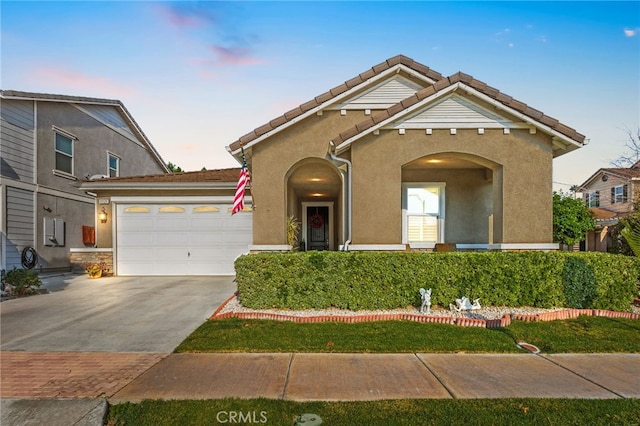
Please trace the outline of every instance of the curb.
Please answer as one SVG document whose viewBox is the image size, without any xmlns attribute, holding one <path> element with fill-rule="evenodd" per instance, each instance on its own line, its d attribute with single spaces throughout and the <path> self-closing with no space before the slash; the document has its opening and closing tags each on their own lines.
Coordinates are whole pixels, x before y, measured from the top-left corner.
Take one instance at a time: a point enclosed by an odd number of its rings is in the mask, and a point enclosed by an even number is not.
<svg viewBox="0 0 640 426">
<path fill-rule="evenodd" d="M 459 318 L 406 313 L 394 314 L 351 315 L 347 316 L 336 315 L 314 316 L 300 316 L 262 312 L 232 312 L 220 313 L 229 302 L 238 296 L 234 294 L 219 306 L 209 319 L 214 320 L 230 318 L 249 319 L 259 319 L 285 321 L 300 323 L 317 323 L 326 322 L 357 323 L 377 321 L 405 320 L 424 323 L 437 323 L 455 325 L 464 327 L 495 328 L 508 327 L 512 321 L 537 322 L 542 322 L 577 318 L 581 316 L 589 316 L 640 320 L 640 314 L 596 309 L 568 309 L 538 314 L 505 314 L 502 318 L 494 319 Z"/>
</svg>

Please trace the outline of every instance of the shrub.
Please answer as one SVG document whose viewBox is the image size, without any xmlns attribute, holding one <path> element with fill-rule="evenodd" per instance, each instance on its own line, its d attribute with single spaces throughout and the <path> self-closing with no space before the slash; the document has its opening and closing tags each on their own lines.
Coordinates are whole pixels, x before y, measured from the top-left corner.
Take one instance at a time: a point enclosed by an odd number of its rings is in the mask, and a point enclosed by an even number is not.
<svg viewBox="0 0 640 426">
<path fill-rule="evenodd" d="M 242 256 L 235 261 L 239 300 L 247 307 L 257 309 L 273 308 L 288 309 L 321 309 L 332 307 L 355 310 L 364 309 L 388 309 L 420 305 L 419 288 L 433 288 L 432 304 L 446 307 L 458 297 L 480 298 L 482 306 L 576 307 L 629 310 L 640 271 L 640 262 L 637 258 L 599 253 L 528 252 L 443 253 L 335 252 L 308 252 L 304 253 L 261 253 Z"/>
<path fill-rule="evenodd" d="M 35 294 L 42 283 L 37 273 L 34 270 L 18 269 L 14 268 L 7 272 L 4 278 L 4 282 L 10 286 L 5 288 L 9 294 L 9 290 L 12 295 L 19 296 L 23 296 Z"/>
</svg>

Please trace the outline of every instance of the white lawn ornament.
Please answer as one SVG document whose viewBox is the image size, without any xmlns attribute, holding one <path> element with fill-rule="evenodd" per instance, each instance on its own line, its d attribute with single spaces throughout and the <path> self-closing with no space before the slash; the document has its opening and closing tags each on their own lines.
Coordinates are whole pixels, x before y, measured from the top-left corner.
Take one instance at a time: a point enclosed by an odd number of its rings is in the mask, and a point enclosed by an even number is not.
<svg viewBox="0 0 640 426">
<path fill-rule="evenodd" d="M 432 289 L 425 290 L 424 288 L 421 288 L 420 291 L 422 302 L 422 304 L 420 310 L 421 313 L 425 313 L 424 311 L 426 306 L 426 313 L 430 315 L 431 297 Z"/>
<path fill-rule="evenodd" d="M 479 302 L 479 298 L 474 300 L 472 304 L 469 298 L 463 296 L 461 299 L 455 299 L 456 305 L 450 304 L 450 309 L 458 312 L 470 310 L 474 310 L 481 309 L 480 303 Z"/>
</svg>

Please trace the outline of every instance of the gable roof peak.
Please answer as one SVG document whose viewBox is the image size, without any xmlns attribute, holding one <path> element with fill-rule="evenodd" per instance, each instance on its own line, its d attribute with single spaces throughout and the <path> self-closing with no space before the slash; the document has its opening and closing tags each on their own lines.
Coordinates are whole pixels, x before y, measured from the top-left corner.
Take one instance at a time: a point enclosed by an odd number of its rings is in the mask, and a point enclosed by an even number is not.
<svg viewBox="0 0 640 426">
<path fill-rule="evenodd" d="M 444 76 L 438 72 L 404 55 L 400 54 L 389 58 L 326 92 L 321 94 L 265 124 L 258 127 L 246 134 L 227 146 L 227 151 L 238 158 L 237 156 L 241 146 L 247 147 L 247 145 L 272 132 L 279 130 L 300 116 L 307 113 L 312 110 L 359 86 L 373 78 L 397 66 L 401 65 L 422 76 L 426 82 L 446 80 Z"/>
</svg>

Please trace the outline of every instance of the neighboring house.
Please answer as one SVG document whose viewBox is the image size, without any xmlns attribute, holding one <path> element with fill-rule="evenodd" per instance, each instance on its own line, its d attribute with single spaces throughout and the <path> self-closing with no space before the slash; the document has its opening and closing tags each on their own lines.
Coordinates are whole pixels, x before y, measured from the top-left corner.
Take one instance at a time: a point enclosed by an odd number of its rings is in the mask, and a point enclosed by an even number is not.
<svg viewBox="0 0 640 426">
<path fill-rule="evenodd" d="M 584 201 L 593 213 L 596 220 L 596 230 L 588 232 L 584 250 L 589 251 L 598 251 L 607 252 L 613 243 L 611 233 L 612 227 L 618 224 L 619 219 L 634 211 L 634 202 L 637 198 L 638 191 L 637 184 L 640 180 L 640 161 L 627 168 L 601 168 L 579 186 L 579 191 L 583 193 Z"/>
<path fill-rule="evenodd" d="M 21 268 L 24 248 L 34 249 L 37 257 L 34 267 L 41 271 L 54 270 L 70 270 L 69 247 L 93 247 L 95 238 L 94 229 L 96 224 L 95 195 L 78 188 L 83 179 L 169 172 L 162 159 L 122 103 L 116 100 L 100 99 L 3 90 L 0 94 L 0 150 L 1 156 L 0 179 L 1 206 L 0 211 L 1 240 L 0 269 Z M 25 252 L 28 261 L 36 260 L 32 252 Z"/>
<path fill-rule="evenodd" d="M 292 215 L 302 220 L 302 235 L 306 248 L 335 250 L 347 245 L 350 250 L 387 250 L 432 249 L 436 243 L 451 243 L 462 249 L 555 249 L 552 238 L 552 160 L 582 146 L 585 137 L 568 126 L 462 72 L 446 77 L 404 56 L 396 56 L 322 94 L 247 134 L 227 148 L 238 160 L 243 146 L 252 172 L 252 192 L 256 205 L 253 222 L 253 250 L 279 250 L 286 247 L 285 220 Z"/>
<path fill-rule="evenodd" d="M 552 159 L 583 146 L 584 136 L 546 115 L 461 72 L 447 78 L 405 56 L 396 56 L 324 93 L 247 134 L 226 148 L 240 163 L 243 149 L 251 172 L 251 208 L 232 216 L 230 212 L 239 169 L 190 173 L 160 178 L 110 179 L 83 183 L 81 188 L 95 193 L 115 219 L 98 228 L 98 246 L 113 251 L 116 274 L 234 274 L 233 258 L 247 251 L 288 250 L 286 223 L 291 215 L 301 221 L 302 248 L 311 250 L 432 250 L 437 243 L 450 243 L 463 250 L 550 250 L 559 248 L 552 240 Z"/>
</svg>

